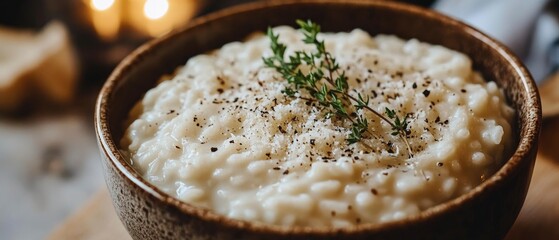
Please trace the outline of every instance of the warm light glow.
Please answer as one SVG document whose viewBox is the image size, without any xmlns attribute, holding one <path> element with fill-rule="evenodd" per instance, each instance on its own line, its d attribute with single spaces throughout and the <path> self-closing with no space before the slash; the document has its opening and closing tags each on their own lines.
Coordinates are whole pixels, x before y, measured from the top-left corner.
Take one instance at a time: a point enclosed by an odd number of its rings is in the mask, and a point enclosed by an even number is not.
<svg viewBox="0 0 559 240">
<path fill-rule="evenodd" d="M 90 4 L 93 9 L 100 11 L 104 11 L 108 9 L 114 4 L 115 0 L 91 0 L 91 2 Z"/>
<path fill-rule="evenodd" d="M 144 13 L 146 17 L 153 20 L 161 18 L 166 14 L 169 9 L 169 4 L 167 0 L 146 0 L 145 4 L 144 5 Z"/>
<path fill-rule="evenodd" d="M 109 0 L 84 0 L 89 1 L 91 10 L 90 14 L 93 27 L 98 35 L 104 40 L 110 41 L 117 37 L 120 28 L 121 22 L 121 11 L 122 6 L 121 1 Z"/>
<path fill-rule="evenodd" d="M 126 5 L 122 8 L 123 12 L 123 21 L 135 31 L 146 36 L 157 37 L 178 27 L 188 22 L 198 11 L 205 0 L 125 0 L 115 1 L 115 6 L 122 2 Z"/>
</svg>

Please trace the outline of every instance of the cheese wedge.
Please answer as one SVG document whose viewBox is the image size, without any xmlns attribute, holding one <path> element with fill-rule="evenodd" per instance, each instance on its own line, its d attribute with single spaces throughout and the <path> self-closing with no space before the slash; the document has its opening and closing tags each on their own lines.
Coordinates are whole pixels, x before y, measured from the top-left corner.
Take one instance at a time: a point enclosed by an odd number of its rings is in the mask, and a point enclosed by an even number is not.
<svg viewBox="0 0 559 240">
<path fill-rule="evenodd" d="M 43 101 L 61 104 L 69 102 L 73 97 L 75 90 L 78 72 L 78 63 L 67 32 L 64 26 L 58 22 L 51 22 L 39 33 L 4 28 L 0 28 L 0 111 L 16 111 L 26 101 Z"/>
</svg>

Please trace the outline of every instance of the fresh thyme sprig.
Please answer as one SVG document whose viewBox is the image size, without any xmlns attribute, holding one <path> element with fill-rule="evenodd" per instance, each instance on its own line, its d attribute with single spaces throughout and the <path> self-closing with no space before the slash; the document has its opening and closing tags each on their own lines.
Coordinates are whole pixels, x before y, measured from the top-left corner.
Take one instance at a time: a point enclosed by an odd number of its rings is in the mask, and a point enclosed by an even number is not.
<svg viewBox="0 0 559 240">
<path fill-rule="evenodd" d="M 369 106 L 369 96 L 358 93 L 356 98 L 349 93 L 349 87 L 345 73 L 340 67 L 333 55 L 326 51 L 325 43 L 317 38 L 321 29 L 319 25 L 309 20 L 308 21 L 296 20 L 304 36 L 303 42 L 315 46 L 315 52 L 310 53 L 302 51 L 296 51 L 293 55 L 285 56 L 287 46 L 279 42 L 279 34 L 274 34 L 272 29 L 268 28 L 267 34 L 271 41 L 270 46 L 274 55 L 263 59 L 266 66 L 273 68 L 285 78 L 289 84 L 282 92 L 287 95 L 293 97 L 301 89 L 305 90 L 312 96 L 308 100 L 317 101 L 320 105 L 329 109 L 329 116 L 334 115 L 340 118 L 349 120 L 352 124 L 350 133 L 347 140 L 350 144 L 360 142 L 367 147 L 372 149 L 372 147 L 361 140 L 368 134 L 371 137 L 376 136 L 369 128 L 368 119 L 363 115 L 363 110 L 369 111 L 390 125 L 392 129 L 391 135 L 400 137 L 407 147 L 409 158 L 414 157 L 407 139 L 409 133 L 407 115 L 401 120 L 394 110 L 385 109 L 386 117 Z M 303 66 L 309 70 L 305 73 L 301 70 Z"/>
</svg>

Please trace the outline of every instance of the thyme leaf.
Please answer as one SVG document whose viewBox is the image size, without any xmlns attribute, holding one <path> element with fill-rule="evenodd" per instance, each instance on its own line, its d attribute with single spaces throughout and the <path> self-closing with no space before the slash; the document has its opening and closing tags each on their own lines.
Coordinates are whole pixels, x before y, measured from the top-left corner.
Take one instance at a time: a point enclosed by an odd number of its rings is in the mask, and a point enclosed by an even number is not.
<svg viewBox="0 0 559 240">
<path fill-rule="evenodd" d="M 400 137 L 407 147 L 409 158 L 413 157 L 413 153 L 407 139 L 409 134 L 407 114 L 401 119 L 394 110 L 386 108 L 384 115 L 370 107 L 370 97 L 357 92 L 357 98 L 349 93 L 349 86 L 346 75 L 330 52 L 326 51 L 325 41 L 317 39 L 321 30 L 321 26 L 311 21 L 296 20 L 304 37 L 302 41 L 307 44 L 314 45 L 315 51 L 311 52 L 297 51 L 291 55 L 285 56 L 287 46 L 279 41 L 279 34 L 275 34 L 270 27 L 267 31 L 267 35 L 271 41 L 270 45 L 273 55 L 269 57 L 264 57 L 263 62 L 267 67 L 275 69 L 289 83 L 282 91 L 285 95 L 293 97 L 303 89 L 312 97 L 304 99 L 315 101 L 327 110 L 327 117 L 335 116 L 339 118 L 349 120 L 351 124 L 350 133 L 347 138 L 348 144 L 360 143 L 371 149 L 373 148 L 362 140 L 367 137 L 377 137 L 369 127 L 369 120 L 364 116 L 364 111 L 370 112 L 391 126 L 391 135 Z M 303 73 L 302 66 L 309 70 Z"/>
</svg>

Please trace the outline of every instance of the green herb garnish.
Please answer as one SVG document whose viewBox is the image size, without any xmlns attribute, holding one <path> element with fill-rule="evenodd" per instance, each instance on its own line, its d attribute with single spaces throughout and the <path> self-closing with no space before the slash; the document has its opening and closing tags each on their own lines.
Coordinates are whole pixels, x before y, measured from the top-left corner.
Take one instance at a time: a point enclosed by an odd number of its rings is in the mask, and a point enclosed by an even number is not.
<svg viewBox="0 0 559 240">
<path fill-rule="evenodd" d="M 311 98 L 299 97 L 303 99 L 317 102 L 322 106 L 328 109 L 328 116 L 334 116 L 348 120 L 352 123 L 351 130 L 347 140 L 351 144 L 359 142 L 369 148 L 374 149 L 362 140 L 366 137 L 377 137 L 369 128 L 368 119 L 363 115 L 363 110 L 369 111 L 391 126 L 392 130 L 390 134 L 394 136 L 398 135 L 407 147 L 409 158 L 414 157 L 407 139 L 409 133 L 407 115 L 402 119 L 398 117 L 395 111 L 387 108 L 385 110 L 386 116 L 369 107 L 369 96 L 357 92 L 357 97 L 350 94 L 346 75 L 330 52 L 326 52 L 324 41 L 316 39 L 321 29 L 319 25 L 309 20 L 307 21 L 298 20 L 296 21 L 304 35 L 302 42 L 316 46 L 314 52 L 296 51 L 293 55 L 285 56 L 286 46 L 278 41 L 279 35 L 274 34 L 272 29 L 268 27 L 267 34 L 271 41 L 270 46 L 274 55 L 263 59 L 266 66 L 273 68 L 285 78 L 289 84 L 282 92 L 288 96 L 294 97 L 297 92 L 302 89 L 307 91 Z M 309 69 L 308 73 L 303 73 L 301 69 L 302 65 Z"/>
</svg>

